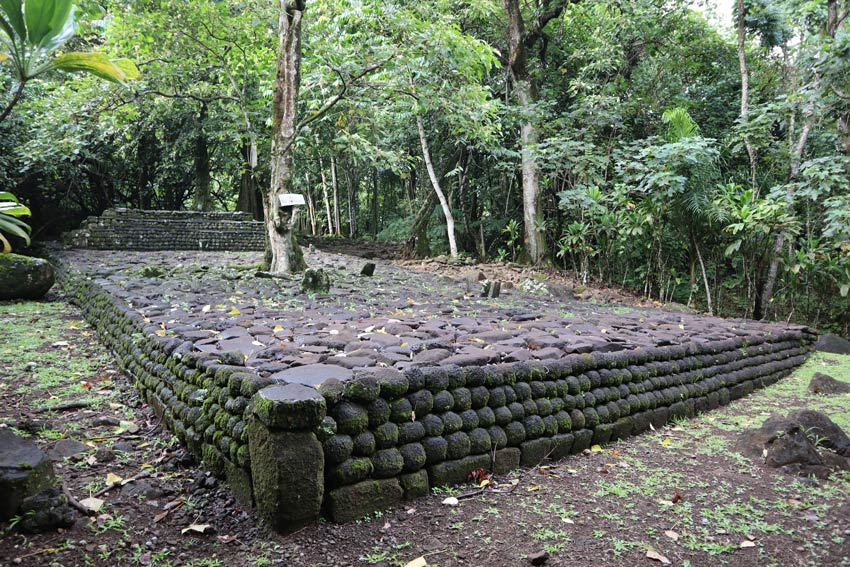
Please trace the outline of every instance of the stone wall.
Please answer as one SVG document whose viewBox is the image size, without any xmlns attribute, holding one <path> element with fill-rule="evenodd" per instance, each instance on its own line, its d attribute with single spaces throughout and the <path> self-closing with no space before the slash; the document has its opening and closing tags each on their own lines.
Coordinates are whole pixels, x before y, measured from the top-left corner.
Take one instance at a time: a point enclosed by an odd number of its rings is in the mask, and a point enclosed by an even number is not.
<svg viewBox="0 0 850 567">
<path fill-rule="evenodd" d="M 83 222 L 81 228 L 66 235 L 65 242 L 73 247 L 109 250 L 214 250 L 263 251 L 265 241 L 264 224 L 253 220 L 249 213 L 232 212 L 156 211 L 118 208 L 107 210 L 99 217 L 90 217 Z"/>
<path fill-rule="evenodd" d="M 546 457 L 555 459 L 635 434 L 718 407 L 779 380 L 805 360 L 815 336 L 806 328 L 792 328 L 780 333 L 660 347 L 569 355 L 559 360 L 459 367 L 359 368 L 346 380 L 325 379 L 317 386 L 277 382 L 246 367 L 241 353 L 195 353 L 192 342 L 170 335 L 119 299 L 112 283 L 75 272 L 58 259 L 60 281 L 137 384 L 145 398 L 184 445 L 209 469 L 227 480 L 240 502 L 251 505 L 277 529 L 288 530 L 314 520 L 323 513 L 336 521 L 349 521 L 407 498 L 428 494 L 430 487 L 465 482 L 470 472 L 479 467 L 503 473 L 519 466 L 533 466 Z"/>
</svg>

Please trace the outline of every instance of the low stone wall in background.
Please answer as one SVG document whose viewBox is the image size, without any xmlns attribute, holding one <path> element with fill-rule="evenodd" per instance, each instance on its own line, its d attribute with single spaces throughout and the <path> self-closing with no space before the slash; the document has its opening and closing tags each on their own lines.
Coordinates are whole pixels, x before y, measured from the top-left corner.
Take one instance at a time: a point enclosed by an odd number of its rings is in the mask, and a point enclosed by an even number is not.
<svg viewBox="0 0 850 567">
<path fill-rule="evenodd" d="M 690 417 L 736 400 L 787 375 L 806 359 L 816 335 L 804 327 L 789 327 L 783 331 L 697 343 L 571 355 L 555 360 L 463 366 L 417 366 L 400 369 L 376 367 L 358 368 L 342 381 L 331 378 L 297 384 L 298 366 L 286 371 L 290 380 L 276 380 L 244 366 L 246 358 L 239 352 L 197 353 L 191 340 L 170 335 L 118 297 L 114 283 L 73 270 L 58 258 L 60 282 L 136 382 L 147 401 L 186 448 L 210 470 L 226 479 L 240 502 L 252 506 L 278 530 L 290 530 L 325 515 L 336 521 L 350 521 L 408 498 L 426 495 L 432 487 L 465 482 L 470 472 L 480 467 L 501 474 L 519 466 L 532 466 L 547 458 L 556 459 L 663 425 L 670 420 Z"/>
<path fill-rule="evenodd" d="M 90 217 L 83 222 L 81 228 L 65 235 L 65 243 L 75 247 L 106 250 L 142 250 L 146 251 L 167 250 L 255 251 L 263 251 L 265 239 L 264 224 L 254 220 L 249 213 L 234 212 L 157 211 L 118 208 L 107 210 L 99 217 Z"/>
</svg>

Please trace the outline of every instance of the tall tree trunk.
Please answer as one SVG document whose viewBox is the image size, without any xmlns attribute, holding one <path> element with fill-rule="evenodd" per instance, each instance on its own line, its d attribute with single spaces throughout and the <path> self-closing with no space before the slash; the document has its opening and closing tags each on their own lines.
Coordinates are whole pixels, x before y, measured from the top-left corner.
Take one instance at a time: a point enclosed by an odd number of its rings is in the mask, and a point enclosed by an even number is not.
<svg viewBox="0 0 850 567">
<path fill-rule="evenodd" d="M 441 188 L 434 169 L 427 139 L 421 115 L 416 114 L 416 122 L 425 164 L 434 191 L 439 201 L 446 220 L 446 228 L 450 251 L 450 255 L 452 259 L 457 259 L 458 253 L 455 237 L 455 224 L 450 205 L 444 193 Z"/>
<path fill-rule="evenodd" d="M 356 238 L 357 232 L 356 220 L 357 216 L 356 211 L 357 206 L 356 199 L 357 188 L 351 174 L 350 170 L 346 170 L 346 178 L 348 182 L 348 189 L 347 196 L 349 220 L 349 238 L 353 239 Z"/>
<path fill-rule="evenodd" d="M 342 233 L 340 219 L 339 194 L 339 186 L 336 168 L 336 161 L 335 156 L 332 152 L 330 160 L 333 197 L 333 203 L 334 223 L 337 236 L 341 236 Z"/>
<path fill-rule="evenodd" d="M 311 229 L 311 236 L 317 236 L 317 227 L 314 202 L 312 194 L 309 172 L 305 172 L 306 186 L 306 197 L 308 208 L 309 221 Z"/>
<path fill-rule="evenodd" d="M 300 56 L 302 16 L 306 6 L 306 0 L 279 0 L 279 44 L 277 73 L 273 103 L 273 123 L 271 185 L 268 196 L 266 218 L 268 239 L 266 257 L 269 269 L 273 273 L 297 272 L 306 268 L 302 253 L 296 241 L 293 230 L 296 223 L 297 209 L 293 207 L 281 207 L 279 197 L 290 191 L 292 170 L 292 149 L 295 138 L 297 102 L 300 74 Z"/>
<path fill-rule="evenodd" d="M 262 216 L 262 211 L 260 205 L 260 199 L 256 176 L 257 156 L 257 149 L 255 141 L 244 140 L 241 149 L 241 154 L 243 159 L 242 170 L 240 177 L 239 195 L 237 202 L 237 210 L 243 212 L 250 213 L 255 220 L 261 220 Z"/>
<path fill-rule="evenodd" d="M 371 225 L 370 227 L 372 239 L 376 241 L 378 230 L 379 215 L 378 206 L 378 202 L 379 182 L 376 168 L 372 168 L 372 183 L 371 206 Z"/>
<path fill-rule="evenodd" d="M 748 99 L 749 85 L 749 72 L 746 59 L 745 47 L 746 41 L 745 12 L 743 0 L 737 0 L 737 48 L 741 80 L 741 89 L 740 122 L 743 127 L 747 126 L 749 111 Z M 748 155 L 750 170 L 750 182 L 755 195 L 758 196 L 758 190 L 756 178 L 757 155 L 756 150 L 749 136 L 750 135 L 744 134 L 744 143 Z"/>
<path fill-rule="evenodd" d="M 535 153 L 539 137 L 538 130 L 531 117 L 538 96 L 536 86 L 532 77 L 528 70 L 528 50 L 542 35 L 543 30 L 548 22 L 560 16 L 568 0 L 553 0 L 542 2 L 533 29 L 527 31 L 523 19 L 519 0 L 503 0 L 508 19 L 508 71 L 511 83 L 519 101 L 521 113 L 524 117 L 521 127 L 521 160 L 524 237 L 528 259 L 532 264 L 539 264 L 545 257 L 545 237 L 540 211 L 540 195 L 539 182 L 540 172 Z"/>
<path fill-rule="evenodd" d="M 319 156 L 319 166 L 321 183 L 323 200 L 324 200 L 327 222 L 327 235 L 334 235 L 334 224 L 331 209 L 331 205 L 328 193 L 326 177 L 323 160 Z"/>
<path fill-rule="evenodd" d="M 208 142 L 204 131 L 204 127 L 208 112 L 207 105 L 204 101 L 201 106 L 198 119 L 198 125 L 195 139 L 194 160 L 195 181 L 194 204 L 195 210 L 206 211 L 212 210 L 211 188 L 211 169 Z"/>
</svg>

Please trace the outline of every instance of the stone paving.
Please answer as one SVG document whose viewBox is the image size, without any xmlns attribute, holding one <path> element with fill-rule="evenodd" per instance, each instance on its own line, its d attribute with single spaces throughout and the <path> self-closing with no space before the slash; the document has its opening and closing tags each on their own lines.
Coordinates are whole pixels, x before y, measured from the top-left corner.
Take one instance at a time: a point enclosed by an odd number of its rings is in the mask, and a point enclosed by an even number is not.
<svg viewBox="0 0 850 567">
<path fill-rule="evenodd" d="M 464 280 L 408 271 L 389 264 L 380 264 L 374 277 L 359 276 L 363 260 L 348 256 L 308 251 L 308 265 L 327 270 L 333 283 L 329 294 L 304 294 L 297 278 L 257 278 L 260 253 L 134 252 L 71 250 L 62 253 L 63 260 L 95 280 L 101 287 L 143 315 L 152 332 L 193 342 L 198 352 L 244 354 L 246 366 L 260 374 L 284 381 L 315 385 L 328 378 L 347 379 L 353 369 L 367 367 L 463 366 L 557 359 L 574 353 L 606 352 L 716 341 L 732 338 L 778 334 L 791 328 L 785 325 L 699 316 L 655 309 L 591 304 L 515 289 L 505 289 L 497 300 L 480 296 L 477 289 L 468 292 Z"/>
</svg>

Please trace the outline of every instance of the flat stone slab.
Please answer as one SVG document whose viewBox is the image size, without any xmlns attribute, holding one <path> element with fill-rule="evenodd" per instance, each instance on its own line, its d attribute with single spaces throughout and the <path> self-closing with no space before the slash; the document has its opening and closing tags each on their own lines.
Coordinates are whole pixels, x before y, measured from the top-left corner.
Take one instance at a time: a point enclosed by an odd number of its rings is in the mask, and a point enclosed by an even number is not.
<svg viewBox="0 0 850 567">
<path fill-rule="evenodd" d="M 345 382 L 359 369 L 378 366 L 401 370 L 421 366 L 462 366 L 554 360 L 566 355 L 593 352 L 610 352 L 773 335 L 801 327 L 744 320 L 716 318 L 650 308 L 586 303 L 569 298 L 505 288 L 499 298 L 482 298 L 476 291 L 468 292 L 460 271 L 457 281 L 380 262 L 372 278 L 361 277 L 354 257 L 307 250 L 307 264 L 331 275 L 330 294 L 303 294 L 298 276 L 268 279 L 255 276 L 262 259 L 259 253 L 173 251 L 169 252 L 115 252 L 91 250 L 64 250 L 57 255 L 65 268 L 82 272 L 145 318 L 147 331 L 191 343 L 191 350 L 215 353 L 242 352 L 248 370 L 282 383 L 316 386 L 331 378 Z M 153 278 L 144 276 L 151 265 L 160 269 L 163 275 Z"/>
<path fill-rule="evenodd" d="M 53 472 L 51 464 L 47 456 L 33 441 L 19 436 L 8 429 L 0 429 L 0 521 L 4 521 L 14 516 L 24 499 L 33 496 L 50 487 L 53 482 Z"/>
</svg>

